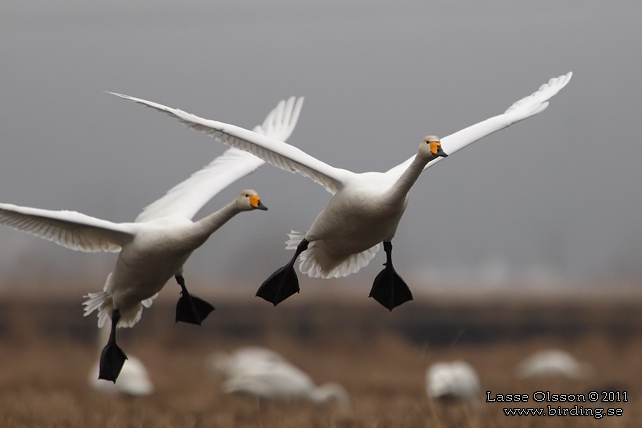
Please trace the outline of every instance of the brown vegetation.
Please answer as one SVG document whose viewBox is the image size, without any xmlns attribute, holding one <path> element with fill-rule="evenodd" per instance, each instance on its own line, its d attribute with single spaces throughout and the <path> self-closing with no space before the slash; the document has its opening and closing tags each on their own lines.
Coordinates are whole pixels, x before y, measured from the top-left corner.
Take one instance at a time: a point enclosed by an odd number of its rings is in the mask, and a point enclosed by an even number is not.
<svg viewBox="0 0 642 428">
<path fill-rule="evenodd" d="M 642 382 L 642 333 L 639 300 L 541 303 L 535 301 L 410 303 L 389 313 L 367 299 L 359 302 L 286 303 L 276 308 L 259 301 L 246 304 L 218 300 L 216 310 L 201 328 L 173 323 L 173 302 L 159 300 L 144 315 L 141 323 L 131 330 L 121 330 L 123 350 L 144 360 L 157 390 L 151 397 L 135 398 L 105 396 L 91 390 L 87 383 L 88 371 L 97 358 L 95 317 L 83 318 L 80 301 L 9 298 L 0 298 L 0 427 L 31 427 L 383 427 L 637 427 L 642 419 L 642 404 L 638 390 Z M 351 393 L 353 408 L 347 415 L 334 405 L 318 408 L 312 405 L 260 403 L 246 397 L 223 395 L 219 390 L 220 380 L 206 373 L 204 362 L 209 353 L 245 345 L 260 345 L 275 349 L 311 375 L 315 382 L 338 381 Z M 591 417 L 505 416 L 500 403 L 487 403 L 482 399 L 478 407 L 457 404 L 445 406 L 427 400 L 423 374 L 431 361 L 465 359 L 479 371 L 483 390 L 494 394 L 525 393 L 530 395 L 539 390 L 563 393 L 578 393 L 611 388 L 628 391 L 628 403 L 583 403 L 595 407 L 622 407 L 624 415 L 597 420 Z M 580 380 L 551 379 L 518 381 L 513 374 L 516 364 L 535 350 L 552 347 L 563 348 L 596 368 L 594 376 Z M 531 398 L 528 407 L 544 407 L 548 404 L 573 406 L 569 403 L 534 403 Z"/>
</svg>

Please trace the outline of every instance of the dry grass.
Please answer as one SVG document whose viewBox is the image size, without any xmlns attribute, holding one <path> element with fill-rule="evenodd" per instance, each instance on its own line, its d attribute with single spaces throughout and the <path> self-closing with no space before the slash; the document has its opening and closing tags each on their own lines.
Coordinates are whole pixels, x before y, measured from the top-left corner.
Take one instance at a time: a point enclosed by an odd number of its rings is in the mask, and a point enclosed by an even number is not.
<svg viewBox="0 0 642 428">
<path fill-rule="evenodd" d="M 416 337 L 418 332 L 406 335 L 387 313 L 344 309 L 340 306 L 305 307 L 307 315 L 280 307 L 263 313 L 254 306 L 235 306 L 228 310 L 238 322 L 233 325 L 222 320 L 226 312 L 222 303 L 203 328 L 172 324 L 172 305 L 160 301 L 149 311 L 136 329 L 124 332 L 122 344 L 125 351 L 140 358 L 146 363 L 156 387 L 155 395 L 136 399 L 100 395 L 89 388 L 86 377 L 98 353 L 93 339 L 95 320 L 82 318 L 78 302 L 37 302 L 5 298 L 0 303 L 0 427 L 190 427 L 379 427 L 638 427 L 642 418 L 642 404 L 638 390 L 642 380 L 642 333 L 637 326 L 622 337 L 615 338 L 604 328 L 594 326 L 573 339 L 559 332 L 544 332 L 526 340 L 507 340 L 502 336 L 478 344 L 474 337 L 454 337 L 451 345 L 433 346 L 425 343 L 411 343 L 407 337 Z M 427 400 L 424 382 L 425 369 L 432 361 L 464 359 L 472 363 L 480 374 L 483 389 L 498 393 L 532 393 L 539 390 L 566 393 L 584 393 L 610 386 L 629 391 L 629 403 L 619 403 L 625 415 L 597 420 L 591 417 L 505 417 L 500 404 L 482 402 L 479 406 L 470 408 L 464 405 L 442 406 Z M 346 415 L 333 405 L 318 408 L 307 404 L 280 405 L 219 393 L 219 380 L 205 373 L 204 361 L 210 352 L 255 344 L 273 348 L 307 371 L 317 382 L 338 381 L 350 392 L 353 403 L 352 411 Z M 519 381 L 513 375 L 515 365 L 531 352 L 548 347 L 561 347 L 595 366 L 597 375 L 580 381 L 555 379 Z M 576 307 L 572 317 L 591 319 L 591 314 L 600 313 L 605 326 L 623 315 L 618 305 L 600 312 L 588 304 L 583 312 Z M 399 316 L 409 320 L 431 316 L 420 312 L 418 306 Z M 496 308 L 489 308 L 485 317 L 481 308 L 480 319 L 497 318 Z M 328 330 L 326 321 L 345 324 L 345 328 Z M 370 330 L 360 330 L 355 327 L 360 319 Z M 470 329 L 482 321 L 470 319 Z M 380 317 L 376 322 L 367 322 L 373 317 Z"/>
</svg>

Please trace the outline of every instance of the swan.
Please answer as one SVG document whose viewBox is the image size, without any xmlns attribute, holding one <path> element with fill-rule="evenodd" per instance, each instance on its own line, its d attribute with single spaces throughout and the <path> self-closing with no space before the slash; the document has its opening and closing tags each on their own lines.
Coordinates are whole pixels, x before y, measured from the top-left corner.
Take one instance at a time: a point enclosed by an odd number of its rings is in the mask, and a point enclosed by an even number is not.
<svg viewBox="0 0 642 428">
<path fill-rule="evenodd" d="M 145 366 L 141 360 L 129 354 L 116 381 L 117 382 L 113 383 L 101 381 L 98 377 L 100 369 L 100 365 L 98 360 L 91 368 L 88 379 L 90 387 L 98 392 L 109 394 L 132 396 L 144 396 L 152 394 L 155 390 Z M 105 325 L 100 331 L 98 343 L 101 348 L 108 339 L 110 334 L 110 329 Z"/>
<path fill-rule="evenodd" d="M 517 374 L 519 378 L 546 377 L 565 377 L 571 379 L 579 379 L 589 376 L 593 370 L 592 366 L 586 363 L 580 363 L 577 359 L 567 352 L 559 349 L 551 349 L 537 352 L 533 354 L 520 363 L 517 368 Z"/>
<path fill-rule="evenodd" d="M 237 350 L 230 354 L 223 352 L 216 352 L 209 357 L 207 361 L 207 367 L 209 371 L 219 373 L 223 378 L 228 379 L 241 375 L 246 372 L 250 368 L 260 365 L 272 365 L 282 363 L 286 361 L 281 355 L 269 349 L 258 347 L 245 347 Z"/>
<path fill-rule="evenodd" d="M 242 348 L 229 355 L 215 354 L 213 358 L 215 366 L 225 379 L 222 388 L 224 392 L 230 394 L 235 393 L 248 395 L 260 399 L 285 402 L 302 401 L 307 400 L 319 405 L 334 399 L 346 410 L 350 404 L 349 395 L 343 387 L 336 383 L 328 383 L 317 386 L 307 374 L 290 363 L 284 358 L 275 352 L 264 348 L 250 347 L 252 348 Z"/>
<path fill-rule="evenodd" d="M 452 400 L 460 400 L 468 402 L 474 402 L 478 397 L 480 390 L 480 381 L 473 367 L 469 364 L 463 361 L 455 361 L 451 362 L 441 362 L 432 364 L 426 371 L 426 385 L 428 396 L 434 399 L 449 401 Z"/>
<path fill-rule="evenodd" d="M 272 274 L 258 289 L 256 295 L 276 305 L 300 290 L 294 267 L 296 260 L 301 256 L 299 270 L 309 276 L 326 278 L 347 276 L 358 271 L 374 258 L 382 241 L 386 257 L 385 267 L 376 277 L 369 295 L 389 310 L 412 299 L 412 292 L 393 267 L 391 242 L 408 201 L 408 193 L 422 171 L 461 149 L 482 138 L 545 110 L 549 100 L 569 82 L 572 76 L 570 72 L 544 84 L 535 93 L 516 102 L 503 113 L 441 139 L 431 135 L 423 139 L 416 155 L 385 172 L 356 173 L 329 165 L 286 143 L 225 123 L 204 119 L 189 113 L 153 102 L 117 93 L 112 94 L 147 106 L 170 115 L 195 130 L 203 132 L 221 143 L 247 151 L 273 165 L 290 172 L 297 172 L 324 186 L 333 196 L 327 205 L 316 218 L 306 233 L 291 231 L 285 249 L 294 249 L 295 253 L 290 262 Z"/>
<path fill-rule="evenodd" d="M 254 190 L 245 190 L 233 201 L 219 210 L 195 222 L 191 220 L 204 204 L 225 187 L 257 169 L 264 162 L 245 152 L 230 148 L 204 168 L 170 190 L 161 198 L 144 209 L 133 223 L 115 223 L 70 211 L 52 211 L 0 203 L 0 224 L 49 240 L 73 250 L 92 252 L 100 251 L 119 252 L 114 269 L 108 276 L 102 292 L 87 294 L 85 303 L 85 317 L 97 310 L 99 329 L 111 318 L 110 338 L 101 354 L 99 378 L 115 382 L 127 357 L 116 343 L 116 327 L 131 327 L 140 320 L 143 307 L 148 307 L 169 279 L 174 277 L 181 288 L 181 295 L 176 308 L 176 320 L 199 325 L 214 308 L 210 303 L 188 293 L 183 275 L 183 266 L 193 251 L 205 243 L 210 235 L 238 213 L 253 210 L 267 210 Z M 263 124 L 254 129 L 258 133 L 286 140 L 295 127 L 303 100 L 290 98 L 287 102 L 283 101 L 270 113 Z"/>
</svg>

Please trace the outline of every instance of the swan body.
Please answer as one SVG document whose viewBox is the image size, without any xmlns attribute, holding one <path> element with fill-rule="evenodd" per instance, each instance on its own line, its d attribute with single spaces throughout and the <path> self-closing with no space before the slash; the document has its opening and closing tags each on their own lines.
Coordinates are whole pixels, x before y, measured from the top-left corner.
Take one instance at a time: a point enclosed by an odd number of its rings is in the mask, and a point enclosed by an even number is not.
<svg viewBox="0 0 642 428">
<path fill-rule="evenodd" d="M 504 113 L 464 129 L 442 139 L 432 136 L 424 138 L 416 155 L 385 172 L 356 173 L 331 166 L 284 142 L 232 125 L 207 119 L 153 102 L 121 94 L 113 94 L 168 114 L 193 129 L 204 133 L 222 143 L 248 152 L 279 168 L 305 176 L 324 186 L 333 196 L 326 208 L 319 214 L 306 233 L 291 232 L 286 249 L 296 249 L 294 259 L 265 281 L 257 294 L 275 305 L 300 289 L 292 266 L 300 255 L 299 269 L 310 276 L 326 278 L 346 276 L 357 272 L 369 263 L 379 249 L 379 243 L 383 241 L 387 258 L 386 267 L 375 280 L 371 296 L 390 309 L 412 298 L 410 291 L 392 267 L 390 240 L 394 237 L 399 221 L 406 207 L 408 192 L 423 170 L 478 140 L 522 120 L 540 113 L 547 108 L 549 100 L 571 80 L 572 72 L 544 83 L 535 93 L 514 103 Z M 390 300 L 388 295 L 400 293 L 405 296 Z"/>
<path fill-rule="evenodd" d="M 209 357 L 207 363 L 208 369 L 212 372 L 217 372 L 225 379 L 229 379 L 240 376 L 249 371 L 253 370 L 258 366 L 270 367 L 286 361 L 281 355 L 269 349 L 258 347 L 244 347 L 237 350 L 230 354 L 223 352 L 216 352 Z"/>
<path fill-rule="evenodd" d="M 480 386 L 480 382 L 476 372 L 471 365 L 463 361 L 455 361 L 451 362 L 446 362 L 434 363 L 427 369 L 426 376 L 426 384 L 428 396 L 434 399 L 450 401 L 459 400 L 471 402 L 479 398 Z"/>
<path fill-rule="evenodd" d="M 214 213 L 196 222 L 190 220 L 170 217 L 141 223 L 134 223 L 136 227 L 130 242 L 123 245 L 112 273 L 108 277 L 103 292 L 90 294 L 85 304 L 85 315 L 90 315 L 95 309 L 99 311 L 99 327 L 103 327 L 114 309 L 119 309 L 121 317 L 118 326 L 131 327 L 140 320 L 143 306 L 148 304 L 172 277 L 182 274 L 184 264 L 194 250 L 204 244 L 211 235 L 236 214 L 245 211 L 257 209 L 260 205 L 252 205 L 250 197 L 259 197 L 254 190 L 244 190 L 237 199 Z"/>
<path fill-rule="evenodd" d="M 143 307 L 149 307 L 153 300 L 169 279 L 174 276 L 182 289 L 182 296 L 177 307 L 177 320 L 198 324 L 214 309 L 210 304 L 188 293 L 182 276 L 184 264 L 194 250 L 201 246 L 220 227 L 238 213 L 257 209 L 266 210 L 255 190 L 244 190 L 236 199 L 219 210 L 195 222 L 191 219 L 205 203 L 225 187 L 257 169 L 264 161 L 237 149 L 229 149 L 221 156 L 183 182 L 168 191 L 166 195 L 146 208 L 133 223 L 115 223 L 70 211 L 52 211 L 0 203 L 0 224 L 49 240 L 73 250 L 119 252 L 115 267 L 108 277 L 102 292 L 89 294 L 85 303 L 85 316 L 98 310 L 98 325 L 101 329 L 108 319 L 112 319 L 112 330 L 110 338 L 101 361 L 113 361 L 110 369 L 101 366 L 101 378 L 115 381 L 127 356 L 115 344 L 115 327 L 132 327 L 140 320 Z M 296 125 L 302 101 L 292 99 L 283 101 L 270 113 L 262 125 L 255 128 L 256 132 L 287 139 Z"/>
<path fill-rule="evenodd" d="M 435 159 L 428 146 L 423 141 L 418 151 L 418 155 L 404 175 L 394 180 L 384 173 L 372 172 L 354 175 L 350 181 L 346 182 L 343 188 L 333 196 L 328 204 L 315 219 L 304 238 L 310 242 L 306 254 L 299 267 L 301 271 L 312 277 L 320 277 L 325 278 L 346 276 L 357 272 L 369 262 L 368 256 L 376 254 L 380 241 L 391 241 L 395 234 L 399 222 L 407 206 L 409 190 L 423 168 L 430 160 Z M 288 245 L 296 245 L 295 241 Z"/>
<path fill-rule="evenodd" d="M 518 377 L 522 378 L 543 377 L 565 377 L 571 379 L 578 379 L 586 377 L 592 372 L 592 368 L 589 364 L 581 363 L 574 357 L 566 351 L 554 349 L 536 352 L 519 364 L 517 370 Z"/>
<path fill-rule="evenodd" d="M 301 401 L 310 401 L 316 404 L 322 404 L 334 399 L 344 408 L 349 406 L 349 396 L 343 387 L 335 383 L 328 383 L 317 387 L 310 377 L 304 372 L 290 363 L 281 356 L 273 351 L 261 348 L 243 348 L 228 356 L 219 354 L 215 357 L 216 365 L 225 379 L 222 387 L 224 392 L 242 394 L 265 400 L 286 402 Z"/>
</svg>

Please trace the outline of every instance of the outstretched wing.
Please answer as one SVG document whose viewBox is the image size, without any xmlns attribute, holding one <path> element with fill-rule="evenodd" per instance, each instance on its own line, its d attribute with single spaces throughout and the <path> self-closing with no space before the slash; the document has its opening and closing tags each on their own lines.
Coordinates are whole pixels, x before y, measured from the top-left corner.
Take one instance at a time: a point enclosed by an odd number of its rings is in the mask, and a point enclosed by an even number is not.
<svg viewBox="0 0 642 428">
<path fill-rule="evenodd" d="M 71 211 L 55 211 L 26 207 L 22 207 L 10 204 L 0 204 L 0 224 L 43 238 L 74 250 L 89 252 L 103 251 L 108 252 L 117 252 L 127 243 L 132 241 L 137 228 L 133 223 L 114 223 Z"/>
<path fill-rule="evenodd" d="M 235 148 L 230 148 L 220 156 L 214 159 L 211 163 L 171 189 L 163 197 L 146 207 L 137 218 L 135 222 L 144 222 L 168 216 L 178 216 L 191 219 L 208 201 L 221 191 L 239 179 L 253 172 L 265 162 L 251 154 Z M 287 140 L 295 128 L 303 102 L 303 98 L 296 99 L 292 96 L 287 102 L 283 100 L 271 111 L 263 123 L 254 128 L 254 132 L 274 139 Z"/>
<path fill-rule="evenodd" d="M 550 79 L 548 83 L 541 86 L 538 91 L 516 102 L 507 109 L 503 114 L 493 117 L 464 129 L 441 139 L 442 148 L 445 153 L 450 155 L 487 136 L 518 122 L 540 113 L 548 107 L 549 100 L 568 84 L 572 76 L 572 71 L 559 77 Z M 403 163 L 391 169 L 388 173 L 400 173 L 408 167 L 414 158 L 414 156 Z M 445 158 L 439 157 L 427 164 L 424 169 L 432 166 Z"/>
<path fill-rule="evenodd" d="M 153 102 L 116 93 L 111 94 L 139 103 L 165 113 L 177 119 L 192 129 L 203 132 L 222 143 L 248 152 L 258 157 L 272 165 L 293 173 L 297 172 L 312 179 L 323 186 L 332 194 L 336 193 L 353 174 L 349 171 L 333 167 L 307 154 L 299 149 L 281 141 L 230 124 L 204 119 L 189 113 Z"/>
</svg>

